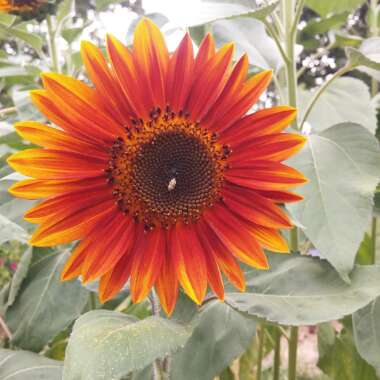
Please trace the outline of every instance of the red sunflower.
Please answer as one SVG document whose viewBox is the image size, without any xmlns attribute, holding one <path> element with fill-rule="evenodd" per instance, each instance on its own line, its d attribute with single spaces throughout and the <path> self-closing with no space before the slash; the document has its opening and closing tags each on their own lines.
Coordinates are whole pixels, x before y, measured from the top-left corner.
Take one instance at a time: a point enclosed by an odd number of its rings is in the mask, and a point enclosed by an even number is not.
<svg viewBox="0 0 380 380">
<path fill-rule="evenodd" d="M 37 9 L 48 2 L 48 0 L 0 0 L 0 12 L 15 13 L 21 13 L 26 12 L 33 11 Z"/>
<path fill-rule="evenodd" d="M 290 220 L 278 204 L 297 201 L 302 198 L 287 190 L 305 182 L 303 175 L 282 163 L 302 147 L 305 140 L 300 134 L 282 132 L 295 117 L 295 108 L 280 106 L 245 115 L 270 83 L 272 71 L 266 71 L 247 79 L 248 59 L 244 54 L 232 68 L 233 44 L 227 44 L 216 51 L 212 37 L 207 34 L 194 58 L 191 38 L 186 34 L 173 55 L 169 54 L 163 37 L 156 25 L 145 18 L 136 27 L 133 48 L 129 49 L 111 35 L 106 39 L 109 64 L 99 49 L 89 42 L 82 42 L 82 57 L 93 86 L 63 75 L 51 73 L 43 75 L 44 90 L 32 91 L 32 99 L 41 112 L 58 128 L 31 121 L 18 123 L 15 129 L 24 138 L 44 148 L 19 152 L 9 158 L 9 164 L 16 170 L 31 178 L 20 182 L 9 189 L 13 195 L 29 199 L 48 198 L 26 213 L 26 220 L 39 225 L 31 240 L 33 246 L 49 246 L 80 240 L 61 274 L 64 281 L 80 276 L 85 283 L 100 277 L 100 298 L 103 302 L 113 297 L 129 279 L 132 301 L 138 302 L 144 299 L 154 286 L 165 311 L 170 315 L 175 305 L 180 284 L 189 297 L 199 304 L 204 300 L 208 284 L 220 300 L 225 296 L 221 272 L 241 291 L 246 286 L 238 260 L 257 268 L 269 268 L 263 247 L 275 252 L 288 252 L 287 243 L 277 229 L 293 227 Z"/>
</svg>

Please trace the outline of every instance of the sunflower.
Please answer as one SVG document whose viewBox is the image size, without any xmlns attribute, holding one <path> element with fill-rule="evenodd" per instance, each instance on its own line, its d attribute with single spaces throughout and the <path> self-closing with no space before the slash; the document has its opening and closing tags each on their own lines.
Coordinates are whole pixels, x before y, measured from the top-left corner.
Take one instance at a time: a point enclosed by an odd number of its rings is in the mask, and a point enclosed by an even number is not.
<svg viewBox="0 0 380 380">
<path fill-rule="evenodd" d="M 41 21 L 45 19 L 47 14 L 54 14 L 56 10 L 57 5 L 62 0 L 0 0 L 0 13 L 8 13 L 18 15 L 24 20 L 36 19 L 37 21 Z"/>
<path fill-rule="evenodd" d="M 135 28 L 133 48 L 129 49 L 111 35 L 106 38 L 109 64 L 99 49 L 89 42 L 82 42 L 81 53 L 92 87 L 78 80 L 60 74 L 48 73 L 43 75 L 44 89 L 31 92 L 34 105 L 58 128 L 31 121 L 21 122 L 15 126 L 20 136 L 44 148 L 19 151 L 7 161 L 16 170 L 31 178 L 17 183 L 9 191 L 16 196 L 29 199 L 47 198 L 25 214 L 26 220 L 39 225 L 31 239 L 31 245 L 48 246 L 76 241 L 80 241 L 63 269 L 62 280 L 69 280 L 81 275 L 84 283 L 100 278 L 99 292 L 102 303 L 114 297 L 129 279 L 132 301 L 142 301 L 154 286 L 166 313 L 170 314 L 174 308 L 180 286 L 199 305 L 204 299 L 208 285 L 221 300 L 224 296 L 223 273 L 236 288 L 245 291 L 245 280 L 239 261 L 256 268 L 267 269 L 268 263 L 263 248 L 276 252 L 288 252 L 287 242 L 277 230 L 293 226 L 280 204 L 297 201 L 302 198 L 288 190 L 305 182 L 303 175 L 282 163 L 302 147 L 305 140 L 300 134 L 282 132 L 295 117 L 295 108 L 279 106 L 246 114 L 271 81 L 271 71 L 264 71 L 247 79 L 248 59 L 244 54 L 232 68 L 233 44 L 227 44 L 216 51 L 213 39 L 209 34 L 204 38 L 195 57 L 189 34 L 185 36 L 174 53 L 169 54 L 160 30 L 153 22 L 145 18 Z"/>
</svg>

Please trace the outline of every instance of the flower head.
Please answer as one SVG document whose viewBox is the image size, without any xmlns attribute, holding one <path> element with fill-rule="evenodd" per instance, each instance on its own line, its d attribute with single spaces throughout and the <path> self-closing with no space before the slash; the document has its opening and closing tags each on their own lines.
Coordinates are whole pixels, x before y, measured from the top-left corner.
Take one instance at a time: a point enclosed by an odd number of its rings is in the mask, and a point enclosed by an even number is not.
<svg viewBox="0 0 380 380">
<path fill-rule="evenodd" d="M 82 58 L 94 87 L 64 75 L 49 73 L 43 75 L 44 90 L 32 91 L 32 99 L 41 112 L 58 128 L 34 122 L 16 123 L 17 132 L 24 138 L 44 148 L 19 152 L 9 158 L 9 164 L 18 171 L 33 178 L 19 182 L 9 190 L 16 196 L 32 199 L 47 198 L 26 213 L 26 219 L 39 225 L 31 240 L 32 245 L 48 246 L 80 240 L 61 274 L 65 281 L 81 275 L 84 283 L 100 277 L 100 300 L 105 301 L 113 297 L 129 279 L 133 302 L 143 300 L 154 285 L 165 311 L 170 314 L 175 306 L 179 285 L 197 304 L 203 301 L 208 285 L 221 300 L 224 296 L 222 273 L 241 291 L 245 288 L 244 276 L 238 261 L 263 269 L 269 268 L 263 248 L 278 252 L 288 252 L 287 243 L 277 229 L 293 227 L 290 220 L 278 204 L 301 200 L 300 196 L 290 193 L 289 189 L 305 182 L 305 178 L 294 169 L 281 163 L 300 149 L 306 140 L 299 134 L 282 132 L 295 117 L 295 108 L 280 106 L 245 115 L 271 81 L 271 71 L 265 71 L 247 79 L 248 61 L 245 54 L 231 67 L 233 44 L 228 44 L 216 51 L 212 37 L 207 34 L 194 58 L 191 38 L 187 34 L 174 53 L 169 55 L 162 35 L 156 25 L 144 18 L 136 27 L 133 48 L 129 49 L 112 36 L 107 37 L 109 64 L 99 49 L 89 42 L 82 42 Z"/>
<path fill-rule="evenodd" d="M 0 13 L 2 12 L 9 13 L 21 16 L 21 18 L 25 20 L 36 19 L 41 22 L 45 18 L 47 14 L 54 14 L 56 9 L 57 4 L 62 0 L 0 0 Z"/>
</svg>

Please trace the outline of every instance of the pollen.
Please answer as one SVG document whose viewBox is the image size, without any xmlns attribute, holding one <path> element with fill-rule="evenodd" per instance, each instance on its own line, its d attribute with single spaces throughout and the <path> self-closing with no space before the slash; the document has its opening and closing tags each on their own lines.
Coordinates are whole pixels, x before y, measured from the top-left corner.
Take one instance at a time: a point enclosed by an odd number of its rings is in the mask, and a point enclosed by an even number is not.
<svg viewBox="0 0 380 380">
<path fill-rule="evenodd" d="M 196 221 L 205 209 L 213 206 L 215 202 L 220 201 L 220 194 L 224 179 L 224 174 L 227 169 L 227 158 L 230 153 L 230 148 L 219 143 L 217 135 L 201 127 L 198 123 L 190 122 L 182 112 L 175 114 L 168 106 L 164 113 L 158 107 L 150 113 L 151 117 L 147 122 L 135 119 L 131 121 L 131 125 L 127 127 L 126 138 L 118 137 L 110 150 L 110 157 L 109 166 L 106 171 L 110 183 L 113 187 L 113 195 L 118 206 L 124 213 L 132 216 L 136 222 L 143 222 L 147 231 L 157 226 L 168 228 L 180 221 L 187 223 Z"/>
</svg>

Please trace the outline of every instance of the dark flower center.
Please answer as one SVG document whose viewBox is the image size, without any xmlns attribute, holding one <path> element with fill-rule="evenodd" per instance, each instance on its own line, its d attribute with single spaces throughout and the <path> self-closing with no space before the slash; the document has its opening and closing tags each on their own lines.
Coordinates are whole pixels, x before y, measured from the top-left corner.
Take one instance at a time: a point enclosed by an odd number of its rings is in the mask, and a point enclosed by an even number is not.
<svg viewBox="0 0 380 380">
<path fill-rule="evenodd" d="M 162 115 L 156 110 L 149 122 L 136 121 L 134 127 L 128 129 L 129 138 L 124 140 L 120 138 L 115 142 L 111 151 L 111 158 L 110 165 L 107 171 L 110 181 L 113 185 L 113 193 L 121 210 L 131 215 L 138 221 L 144 222 L 148 230 L 159 224 L 166 228 L 180 220 L 187 223 L 198 219 L 204 209 L 213 205 L 220 197 L 220 192 L 226 167 L 226 159 L 229 153 L 228 147 L 220 145 L 217 141 L 217 136 L 200 127 L 198 124 L 190 122 L 183 116 L 176 115 L 168 111 Z"/>
</svg>

